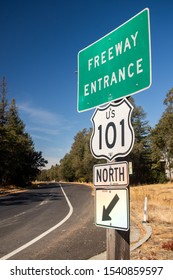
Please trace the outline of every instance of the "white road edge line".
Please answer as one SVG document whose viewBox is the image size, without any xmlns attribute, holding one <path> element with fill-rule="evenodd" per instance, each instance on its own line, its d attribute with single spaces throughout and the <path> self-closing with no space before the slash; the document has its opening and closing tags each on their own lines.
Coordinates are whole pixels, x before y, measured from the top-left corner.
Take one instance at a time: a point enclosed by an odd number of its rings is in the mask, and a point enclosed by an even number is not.
<svg viewBox="0 0 173 280">
<path fill-rule="evenodd" d="M 44 232 L 40 235 L 30 241 L 17 249 L 11 252 L 0 258 L 0 260 L 6 260 L 10 258 L 16 254 L 30 246 L 44 237 L 59 227 L 69 219 L 73 212 L 73 208 L 64 190 L 63 189 L 61 184 L 59 184 L 60 187 L 64 195 L 66 200 L 69 207 L 69 211 L 65 218 L 59 222 L 59 223 L 52 227 L 48 230 Z"/>
<path fill-rule="evenodd" d="M 38 205 L 40 206 L 44 205 L 48 203 L 48 200 L 44 200 Z"/>
</svg>

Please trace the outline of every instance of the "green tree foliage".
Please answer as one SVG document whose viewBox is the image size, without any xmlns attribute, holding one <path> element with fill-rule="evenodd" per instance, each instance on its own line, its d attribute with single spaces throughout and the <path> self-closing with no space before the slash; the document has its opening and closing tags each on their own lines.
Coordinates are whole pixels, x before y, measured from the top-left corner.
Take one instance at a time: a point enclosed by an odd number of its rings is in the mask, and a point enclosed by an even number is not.
<svg viewBox="0 0 173 280">
<path fill-rule="evenodd" d="M 134 108 L 132 115 L 132 124 L 135 134 L 135 141 L 134 146 L 132 151 L 127 158 L 127 161 L 131 161 L 133 165 L 133 174 L 130 178 L 132 184 L 139 184 L 148 183 L 152 181 L 151 166 L 151 155 L 150 140 L 150 136 L 151 128 L 148 123 L 146 119 L 146 115 L 144 112 L 143 108 L 140 106 L 136 106 L 136 105 L 133 98 L 128 99 L 133 104 Z"/>
<path fill-rule="evenodd" d="M 90 139 L 92 131 L 91 129 L 87 130 L 88 129 L 82 129 L 84 130 L 78 132 L 74 138 L 74 141 L 71 148 L 70 153 L 65 155 L 65 156 L 60 162 L 60 178 L 63 180 L 70 181 L 74 181 L 87 182 L 92 181 L 92 171 L 93 165 L 97 162 L 99 162 L 91 155 L 89 144 L 90 146 Z"/>
<path fill-rule="evenodd" d="M 173 113 L 173 88 L 166 94 L 166 98 L 165 98 L 163 103 L 167 106 L 166 109 L 165 113 Z"/>
<path fill-rule="evenodd" d="M 6 114 L 7 102 L 8 104 L 6 97 L 6 86 L 5 77 L 3 77 L 1 85 L 1 95 L 0 110 L 0 121 L 1 127 L 2 129 L 6 121 Z"/>
<path fill-rule="evenodd" d="M 25 126 L 23 122 L 19 117 L 17 109 L 15 100 L 13 99 L 9 105 L 6 99 L 6 89 L 5 78 L 3 78 L 1 86 L 2 87 L 0 105 L 0 183 L 10 183 L 20 185 L 26 184 L 37 176 L 40 167 L 44 167 L 47 162 L 42 156 L 42 152 L 37 152 L 35 151 L 33 142 L 29 134 L 25 132 Z"/>
<path fill-rule="evenodd" d="M 60 160 L 60 171 L 59 169 L 60 178 L 61 180 L 70 181 L 75 181 L 75 177 L 73 168 L 72 167 L 72 161 L 71 157 L 69 153 L 67 153 L 64 157 L 64 158 Z"/>
<path fill-rule="evenodd" d="M 3 176 L 3 173 L 6 167 L 7 163 L 6 157 L 8 153 L 8 134 L 5 127 L 6 119 L 7 104 L 6 93 L 6 87 L 5 78 L 3 77 L 1 85 L 1 92 L 0 109 L 0 178 L 4 177 Z"/>
<path fill-rule="evenodd" d="M 164 103 L 166 106 L 166 108 L 159 121 L 155 128 L 152 132 L 152 136 L 153 154 L 152 154 L 154 161 L 155 159 L 155 164 L 153 168 L 160 171 L 160 175 L 164 178 L 165 172 L 165 168 L 168 173 L 168 176 L 171 180 L 171 172 L 173 168 L 173 89 L 171 89 L 167 94 Z"/>
<path fill-rule="evenodd" d="M 57 163 L 55 166 L 51 166 L 53 167 L 48 170 L 48 175 L 51 181 L 55 181 L 53 180 L 58 181 L 60 180 L 59 173 L 59 166 Z"/>
</svg>

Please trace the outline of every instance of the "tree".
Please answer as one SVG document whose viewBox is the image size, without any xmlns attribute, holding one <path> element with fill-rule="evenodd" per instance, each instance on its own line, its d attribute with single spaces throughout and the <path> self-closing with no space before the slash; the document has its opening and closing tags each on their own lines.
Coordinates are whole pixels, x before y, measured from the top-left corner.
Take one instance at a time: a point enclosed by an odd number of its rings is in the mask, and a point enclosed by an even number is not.
<svg viewBox="0 0 173 280">
<path fill-rule="evenodd" d="M 165 98 L 163 103 L 167 106 L 165 112 L 169 113 L 173 113 L 173 88 L 166 94 L 166 98 Z"/>
<path fill-rule="evenodd" d="M 44 166 L 47 162 L 42 156 L 42 152 L 36 152 L 34 148 L 34 144 L 29 134 L 25 130 L 25 126 L 23 122 L 19 117 L 15 99 L 12 100 L 9 106 L 7 102 L 5 94 L 6 94 L 4 77 L 2 83 L 2 89 L 0 107 L 0 113 L 1 111 L 0 119 L 0 141 L 0 183 L 9 183 L 21 185 L 25 184 L 34 179 L 39 172 L 39 168 Z"/>
<path fill-rule="evenodd" d="M 74 138 L 74 141 L 71 148 L 70 155 L 71 159 L 72 159 L 71 163 L 75 174 L 75 178 L 78 180 L 82 180 L 83 177 L 85 172 L 83 164 L 83 161 L 85 149 L 84 145 L 85 141 L 86 133 L 87 135 L 87 131 L 86 129 L 82 129 L 84 130 L 78 132 Z"/>
<path fill-rule="evenodd" d="M 132 161 L 133 165 L 133 174 L 131 177 L 131 182 L 132 184 L 136 184 L 147 183 L 152 181 L 151 166 L 151 158 L 150 137 L 151 128 L 148 123 L 146 119 L 146 115 L 144 112 L 143 108 L 140 106 L 136 106 L 134 99 L 130 96 L 129 101 L 133 104 L 134 108 L 132 115 L 132 124 L 135 134 L 135 141 L 134 146 L 132 151 L 127 158 L 127 161 Z"/>
<path fill-rule="evenodd" d="M 165 99 L 163 103 L 167 106 L 158 123 L 155 128 L 152 132 L 152 143 L 154 148 L 155 146 L 155 149 L 153 149 L 153 157 L 155 157 L 156 162 L 156 166 L 160 166 L 160 164 L 163 168 L 163 163 L 165 163 L 165 170 L 167 173 L 170 180 L 172 179 L 173 159 L 173 89 L 171 89 L 167 94 Z"/>
<path fill-rule="evenodd" d="M 84 147 L 84 148 L 83 167 L 85 171 L 83 178 L 84 177 L 84 182 L 92 182 L 93 178 L 93 167 L 96 163 L 103 162 L 100 160 L 98 160 L 94 158 L 90 150 L 90 141 L 92 132 L 92 128 L 91 130 L 90 128 L 85 136 Z"/>
<path fill-rule="evenodd" d="M 0 181 L 4 181 L 5 180 L 5 176 L 4 171 L 6 168 L 8 163 L 6 159 L 6 155 L 8 154 L 8 134 L 5 127 L 6 121 L 6 117 L 8 106 L 8 102 L 6 98 L 6 86 L 5 77 L 2 78 L 1 86 L 1 90 L 0 109 Z"/>
<path fill-rule="evenodd" d="M 67 153 L 61 161 L 60 159 L 60 167 L 59 171 L 60 177 L 61 180 L 70 181 L 75 181 L 75 175 L 74 171 L 72 167 L 72 159 L 69 153 Z"/>
<path fill-rule="evenodd" d="M 99 162 L 100 162 L 93 157 L 90 151 L 90 139 L 92 131 L 91 129 L 87 130 L 88 129 L 82 129 L 84 130 L 80 131 L 75 135 L 73 144 L 72 145 L 69 153 L 65 155 L 63 159 L 61 159 L 59 169 L 59 178 L 63 180 L 70 181 L 90 182 L 92 181 L 93 171 L 93 165 Z"/>
<path fill-rule="evenodd" d="M 0 127 L 3 128 L 1 127 L 5 124 L 6 120 L 6 111 L 8 102 L 6 98 L 6 84 L 5 77 L 2 78 L 1 87 L 1 94 L 0 109 Z"/>
<path fill-rule="evenodd" d="M 50 181 L 55 181 L 53 180 L 58 181 L 60 180 L 59 171 L 59 166 L 57 163 L 54 167 L 53 164 L 49 170 L 47 170 L 47 175 Z"/>
</svg>

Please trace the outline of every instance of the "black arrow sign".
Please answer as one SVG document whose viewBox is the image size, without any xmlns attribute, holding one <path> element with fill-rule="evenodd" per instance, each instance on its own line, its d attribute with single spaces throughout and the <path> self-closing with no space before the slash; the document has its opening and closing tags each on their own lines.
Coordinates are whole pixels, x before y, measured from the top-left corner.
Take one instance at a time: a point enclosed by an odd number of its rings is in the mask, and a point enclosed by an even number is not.
<svg viewBox="0 0 173 280">
<path fill-rule="evenodd" d="M 118 201 L 119 199 L 118 195 L 116 194 L 106 209 L 104 205 L 103 208 L 102 222 L 103 221 L 109 220 L 113 219 L 109 216 L 114 207 Z"/>
</svg>

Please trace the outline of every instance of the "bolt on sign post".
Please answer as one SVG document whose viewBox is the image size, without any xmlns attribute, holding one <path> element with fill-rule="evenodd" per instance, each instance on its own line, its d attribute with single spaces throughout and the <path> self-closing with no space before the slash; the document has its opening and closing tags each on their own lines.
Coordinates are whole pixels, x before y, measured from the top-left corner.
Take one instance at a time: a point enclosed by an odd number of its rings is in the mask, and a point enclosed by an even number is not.
<svg viewBox="0 0 173 280">
<path fill-rule="evenodd" d="M 126 96 L 128 96 L 149 88 L 151 84 L 151 60 L 150 35 L 149 14 L 149 10 L 146 8 L 135 16 L 105 36 L 89 46 L 85 48 L 78 53 L 78 111 L 81 112 L 112 101 L 115 100 L 121 99 Z"/>
</svg>

